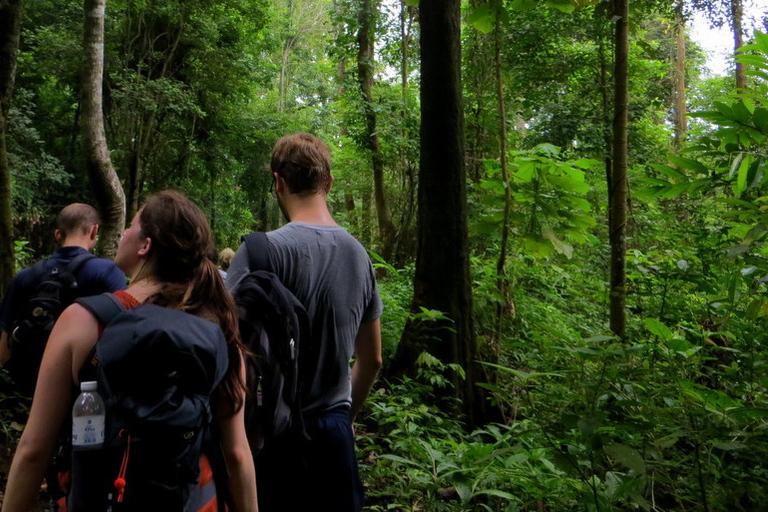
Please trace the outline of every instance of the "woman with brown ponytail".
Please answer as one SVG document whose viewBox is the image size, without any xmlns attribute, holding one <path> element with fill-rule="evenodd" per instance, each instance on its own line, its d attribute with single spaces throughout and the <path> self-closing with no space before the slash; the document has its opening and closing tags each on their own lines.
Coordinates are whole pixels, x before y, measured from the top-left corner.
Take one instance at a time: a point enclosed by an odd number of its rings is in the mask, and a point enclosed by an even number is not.
<svg viewBox="0 0 768 512">
<path fill-rule="evenodd" d="M 212 231 L 202 211 L 181 193 L 166 191 L 150 197 L 125 231 L 119 245 L 115 262 L 130 278 L 130 284 L 126 290 L 114 295 L 128 308 L 147 303 L 183 311 L 218 324 L 228 344 L 229 368 L 212 398 L 213 413 L 229 476 L 227 486 L 235 512 L 253 512 L 257 510 L 255 472 L 244 428 L 243 411 L 246 389 L 244 381 L 243 349 L 239 338 L 235 306 L 211 258 L 215 253 Z M 9 475 L 2 512 L 24 512 L 32 508 L 57 443 L 59 433 L 78 393 L 79 375 L 103 328 L 92 314 L 80 304 L 74 304 L 64 311 L 52 331 L 44 357 L 29 419 L 16 451 Z M 137 368 L 137 379 L 142 369 Z"/>
</svg>

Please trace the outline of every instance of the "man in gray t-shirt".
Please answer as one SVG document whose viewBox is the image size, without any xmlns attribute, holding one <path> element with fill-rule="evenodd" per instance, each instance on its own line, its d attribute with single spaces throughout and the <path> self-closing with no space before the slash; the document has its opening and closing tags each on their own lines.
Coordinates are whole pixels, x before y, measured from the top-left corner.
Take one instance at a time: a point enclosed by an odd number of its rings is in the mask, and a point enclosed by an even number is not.
<svg viewBox="0 0 768 512">
<path fill-rule="evenodd" d="M 311 347 L 301 346 L 301 355 L 310 354 L 313 361 L 311 371 L 301 375 L 302 405 L 310 441 L 278 438 L 266 444 L 256 459 L 259 504 L 261 512 L 321 509 L 341 512 L 361 510 L 363 494 L 355 457 L 352 425 L 382 366 L 380 326 L 382 307 L 370 259 L 361 244 L 334 221 L 327 207 L 326 198 L 333 181 L 330 171 L 330 156 L 327 145 L 312 135 L 300 133 L 284 137 L 277 142 L 272 153 L 271 167 L 276 195 L 281 209 L 289 223 L 277 230 L 267 233 L 271 269 L 306 307 L 312 326 Z M 242 244 L 234 257 L 227 276 L 227 285 L 231 290 L 250 270 L 246 249 Z M 349 362 L 354 356 L 354 364 L 350 370 Z"/>
</svg>

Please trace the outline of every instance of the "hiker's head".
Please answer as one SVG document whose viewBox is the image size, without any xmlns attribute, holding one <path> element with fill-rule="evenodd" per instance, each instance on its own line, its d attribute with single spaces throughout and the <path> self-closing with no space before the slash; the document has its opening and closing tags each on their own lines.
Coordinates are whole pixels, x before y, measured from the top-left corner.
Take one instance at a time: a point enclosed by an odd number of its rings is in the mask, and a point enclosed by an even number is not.
<svg viewBox="0 0 768 512">
<path fill-rule="evenodd" d="M 222 270 L 227 271 L 235 254 L 233 249 L 229 248 L 225 248 L 219 253 L 218 257 L 219 261 L 219 265 Z"/>
<path fill-rule="evenodd" d="M 180 193 L 173 191 L 163 191 L 148 198 L 138 213 L 138 225 L 141 235 L 150 240 L 147 256 L 153 263 L 153 272 L 160 281 L 175 283 L 186 283 L 203 267 L 216 267 L 210 259 L 215 257 L 215 251 L 213 234 L 206 217 L 197 205 Z"/>
<path fill-rule="evenodd" d="M 226 288 L 214 261 L 216 254 L 213 234 L 205 215 L 196 204 L 179 192 L 163 191 L 149 197 L 134 218 L 130 227 L 126 229 L 120 242 L 115 263 L 130 276 L 133 283 L 145 280 L 159 285 L 159 290 L 145 301 L 162 306 L 182 310 L 218 323 L 229 343 L 231 365 L 220 392 L 226 396 L 225 406 L 233 408 L 223 413 L 232 413 L 241 407 L 240 390 L 245 388 L 239 373 L 242 347 L 237 329 L 237 318 L 234 300 Z"/>
<path fill-rule="evenodd" d="M 332 179 L 330 172 L 330 152 L 328 146 L 318 138 L 308 133 L 296 133 L 296 134 L 284 136 L 276 142 L 271 155 L 270 171 L 273 175 L 273 179 L 282 178 L 292 194 L 323 194 L 328 192 Z"/>
<path fill-rule="evenodd" d="M 89 205 L 81 203 L 74 203 L 65 207 L 58 215 L 56 221 L 56 228 L 54 232 L 54 237 L 59 244 L 76 245 L 80 245 L 89 250 L 92 249 L 95 242 L 100 220 L 97 210 Z"/>
</svg>

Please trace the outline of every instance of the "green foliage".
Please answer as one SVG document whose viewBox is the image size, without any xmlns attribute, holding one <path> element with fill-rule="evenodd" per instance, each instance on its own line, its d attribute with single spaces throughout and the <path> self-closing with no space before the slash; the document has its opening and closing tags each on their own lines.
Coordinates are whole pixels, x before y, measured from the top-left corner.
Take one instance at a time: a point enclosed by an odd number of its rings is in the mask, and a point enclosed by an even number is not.
<svg viewBox="0 0 768 512">
<path fill-rule="evenodd" d="M 20 269 L 25 268 L 31 264 L 32 264 L 35 258 L 33 252 L 29 246 L 29 242 L 24 240 L 14 240 L 14 246 L 15 268 Z"/>
<path fill-rule="evenodd" d="M 592 206 L 584 197 L 590 188 L 585 178 L 588 170 L 600 163 L 591 159 L 563 160 L 559 149 L 549 144 L 542 144 L 528 151 L 515 151 L 510 154 L 509 168 L 513 178 L 511 185 L 514 210 L 512 217 L 521 251 L 537 258 L 544 258 L 556 253 L 569 258 L 573 256 L 573 243 L 584 243 L 593 239 L 589 231 L 596 223 L 590 212 Z M 486 161 L 486 170 L 488 177 L 480 185 L 486 213 L 472 228 L 473 232 L 482 235 L 491 235 L 498 232 L 503 216 L 504 183 L 501 179 L 498 161 Z"/>
</svg>

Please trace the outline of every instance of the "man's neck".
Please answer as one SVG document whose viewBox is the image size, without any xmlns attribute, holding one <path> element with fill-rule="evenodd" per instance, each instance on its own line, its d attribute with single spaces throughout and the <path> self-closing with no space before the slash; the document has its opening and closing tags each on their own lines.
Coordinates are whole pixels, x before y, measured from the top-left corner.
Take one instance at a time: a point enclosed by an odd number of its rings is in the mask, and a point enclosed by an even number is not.
<svg viewBox="0 0 768 512">
<path fill-rule="evenodd" d="M 286 215 L 289 221 L 294 222 L 300 222 L 308 224 L 326 226 L 336 226 L 337 224 L 331 215 L 326 203 L 325 196 L 317 194 L 306 196 L 302 196 L 291 194 L 284 199 L 284 205 Z"/>
<path fill-rule="evenodd" d="M 65 247 L 72 246 L 80 247 L 90 252 L 93 247 L 93 242 L 90 238 L 86 237 L 67 237 L 62 240 L 61 247 Z"/>
</svg>

